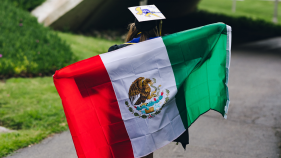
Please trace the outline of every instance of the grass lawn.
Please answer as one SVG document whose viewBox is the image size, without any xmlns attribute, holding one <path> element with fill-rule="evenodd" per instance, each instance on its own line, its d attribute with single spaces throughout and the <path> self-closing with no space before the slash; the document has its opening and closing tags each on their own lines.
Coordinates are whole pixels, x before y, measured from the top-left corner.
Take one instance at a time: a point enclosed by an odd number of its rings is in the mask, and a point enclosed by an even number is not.
<svg viewBox="0 0 281 158">
<path fill-rule="evenodd" d="M 236 1 L 236 13 L 232 12 L 232 5 L 233 1 L 231 0 L 201 0 L 201 1 L 197 7 L 201 10 L 206 10 L 210 12 L 216 13 L 220 13 L 233 16 L 243 16 L 250 17 L 254 19 L 262 19 L 267 21 L 272 22 L 273 17 L 274 5 L 274 1 L 251 0 L 244 0 Z M 281 24 L 281 3 L 279 3 L 278 16 L 278 23 Z"/>
<path fill-rule="evenodd" d="M 60 132 L 68 129 L 66 120 L 60 98 L 53 83 L 52 77 L 39 77 L 35 78 L 12 78 L 0 83 L 0 126 L 15 130 L 15 132 L 9 133 L 0 133 L 0 157 L 7 155 L 20 148 L 39 142 L 44 138 L 51 134 Z M 107 41 L 107 40 L 64 33 L 58 33 L 60 37 L 70 44 L 74 53 L 78 56 L 79 60 L 85 59 L 98 54 L 106 52 L 111 45 L 121 43 L 121 41 Z"/>
<path fill-rule="evenodd" d="M 5 155 L 17 149 L 37 142 L 41 140 L 48 135 L 52 133 L 60 132 L 67 129 L 67 125 L 60 99 L 52 82 L 52 77 L 45 77 L 43 78 L 35 78 L 31 79 L 25 78 L 13 78 L 6 81 L 5 83 L 1 82 L 0 85 L 0 125 L 11 129 L 16 130 L 16 132 L 0 134 L 0 157 Z"/>
<path fill-rule="evenodd" d="M 109 47 L 115 44 L 120 44 L 125 42 L 119 41 L 111 41 L 104 39 L 95 38 L 91 37 L 87 37 L 80 35 L 73 35 L 71 34 L 58 32 L 58 35 L 68 43 L 71 47 L 74 53 L 79 59 L 80 60 L 84 59 L 103 53 L 107 52 Z"/>
</svg>

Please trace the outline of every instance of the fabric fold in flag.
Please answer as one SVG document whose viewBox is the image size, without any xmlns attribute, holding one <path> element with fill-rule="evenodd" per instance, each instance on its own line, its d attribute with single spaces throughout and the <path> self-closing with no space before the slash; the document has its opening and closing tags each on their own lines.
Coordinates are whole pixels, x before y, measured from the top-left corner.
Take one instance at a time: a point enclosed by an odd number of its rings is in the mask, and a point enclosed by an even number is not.
<svg viewBox="0 0 281 158">
<path fill-rule="evenodd" d="M 101 157 L 108 158 L 137 158 L 145 156 L 176 139 L 187 130 L 190 125 L 195 122 L 198 117 L 210 110 L 214 110 L 220 113 L 226 118 L 229 106 L 228 79 L 231 51 L 231 27 L 221 23 L 216 23 L 201 27 L 149 40 L 80 61 L 57 71 L 53 77 L 55 85 L 60 96 L 78 157 L 83 158 Z"/>
</svg>

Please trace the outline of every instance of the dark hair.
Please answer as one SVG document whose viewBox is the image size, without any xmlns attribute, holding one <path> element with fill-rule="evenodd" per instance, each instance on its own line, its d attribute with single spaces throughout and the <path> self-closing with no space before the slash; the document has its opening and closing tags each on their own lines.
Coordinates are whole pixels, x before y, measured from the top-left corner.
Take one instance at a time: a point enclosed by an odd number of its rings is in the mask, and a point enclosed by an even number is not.
<svg viewBox="0 0 281 158">
<path fill-rule="evenodd" d="M 136 27 L 135 23 L 132 23 L 128 25 L 128 29 L 129 29 L 125 42 L 131 41 L 134 37 L 135 39 L 140 32 L 141 34 L 140 41 L 138 42 L 141 42 L 147 40 L 148 38 L 155 37 L 159 36 L 159 32 L 158 31 L 157 26 L 152 29 L 148 31 L 139 31 Z"/>
</svg>

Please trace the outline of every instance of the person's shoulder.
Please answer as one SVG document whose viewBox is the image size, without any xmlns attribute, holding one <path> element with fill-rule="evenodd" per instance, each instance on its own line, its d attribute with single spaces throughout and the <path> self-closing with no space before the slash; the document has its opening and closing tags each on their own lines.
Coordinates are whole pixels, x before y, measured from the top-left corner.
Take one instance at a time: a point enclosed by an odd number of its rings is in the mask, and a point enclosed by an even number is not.
<svg viewBox="0 0 281 158">
<path fill-rule="evenodd" d="M 108 49 L 108 52 L 116 50 L 127 46 L 131 44 L 124 44 L 116 45 L 116 44 L 112 46 Z"/>
</svg>

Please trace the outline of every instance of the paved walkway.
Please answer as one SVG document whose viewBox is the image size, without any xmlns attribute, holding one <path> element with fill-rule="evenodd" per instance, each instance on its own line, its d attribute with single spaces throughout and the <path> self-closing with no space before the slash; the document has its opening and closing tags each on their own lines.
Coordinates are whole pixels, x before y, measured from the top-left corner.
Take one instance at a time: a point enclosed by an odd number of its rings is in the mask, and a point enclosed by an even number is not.
<svg viewBox="0 0 281 158">
<path fill-rule="evenodd" d="M 190 145 L 187 146 L 187 151 L 184 151 L 180 145 L 176 145 L 172 143 L 156 151 L 154 157 L 157 158 L 246 158 L 279 158 L 281 144 L 281 51 L 275 48 L 263 46 L 264 51 L 260 48 L 253 51 L 253 48 L 258 48 L 254 43 L 242 49 L 234 49 L 232 53 L 232 58 L 230 72 L 230 81 L 229 86 L 231 102 L 227 121 L 217 112 L 210 111 L 199 118 L 190 128 Z M 8 158 L 77 158 L 75 151 L 69 132 L 65 132 L 46 139 L 42 143 L 20 150 L 16 153 Z"/>
</svg>

